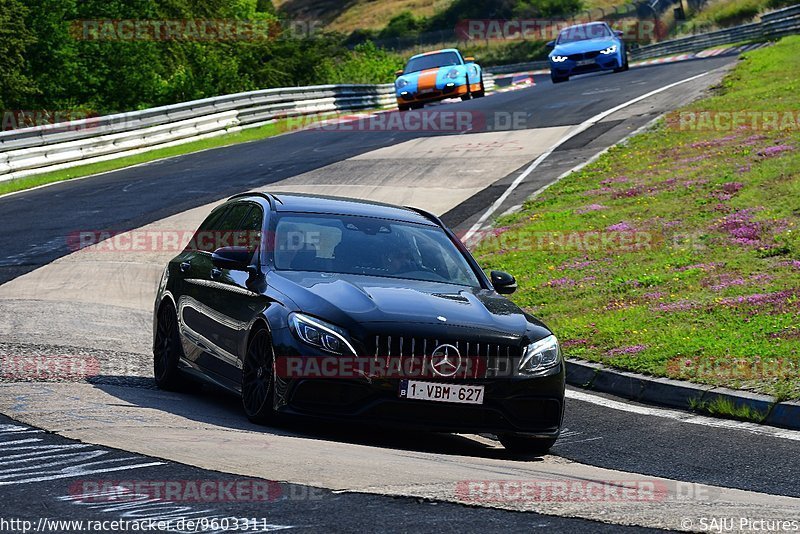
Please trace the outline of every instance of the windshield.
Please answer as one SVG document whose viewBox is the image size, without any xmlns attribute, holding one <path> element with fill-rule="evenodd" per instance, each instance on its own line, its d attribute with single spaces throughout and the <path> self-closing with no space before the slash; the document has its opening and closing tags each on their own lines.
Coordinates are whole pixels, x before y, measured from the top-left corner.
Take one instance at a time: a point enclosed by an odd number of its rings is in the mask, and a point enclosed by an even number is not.
<svg viewBox="0 0 800 534">
<path fill-rule="evenodd" d="M 560 32 L 557 43 L 562 44 L 599 38 L 611 37 L 612 34 L 606 24 L 597 23 L 572 26 L 567 28 Z"/>
<path fill-rule="evenodd" d="M 478 279 L 465 258 L 443 231 L 439 227 L 382 219 L 344 215 L 288 214 L 280 217 L 275 228 L 274 263 L 277 270 L 322 272 L 342 274 L 357 274 L 448 283 L 473 287 L 480 287 Z"/>
<path fill-rule="evenodd" d="M 460 58 L 456 52 L 451 51 L 417 57 L 410 59 L 403 73 L 408 73 L 447 66 L 455 66 L 461 64 Z"/>
</svg>

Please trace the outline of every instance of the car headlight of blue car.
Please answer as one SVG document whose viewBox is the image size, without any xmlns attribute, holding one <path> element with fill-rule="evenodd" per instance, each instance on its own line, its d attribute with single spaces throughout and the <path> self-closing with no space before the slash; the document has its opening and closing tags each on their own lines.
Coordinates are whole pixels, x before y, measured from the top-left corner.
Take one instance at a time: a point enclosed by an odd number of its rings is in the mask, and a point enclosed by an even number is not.
<svg viewBox="0 0 800 534">
<path fill-rule="evenodd" d="M 397 89 L 401 89 L 409 85 L 409 81 L 406 79 L 402 78 L 398 78 L 395 83 Z"/>
<path fill-rule="evenodd" d="M 617 45 L 612 45 L 600 51 L 601 54 L 608 55 L 615 53 L 617 50 Z"/>
<path fill-rule="evenodd" d="M 561 63 L 567 60 L 569 56 L 565 56 L 556 55 L 552 56 L 551 55 L 551 60 L 556 63 Z"/>
</svg>

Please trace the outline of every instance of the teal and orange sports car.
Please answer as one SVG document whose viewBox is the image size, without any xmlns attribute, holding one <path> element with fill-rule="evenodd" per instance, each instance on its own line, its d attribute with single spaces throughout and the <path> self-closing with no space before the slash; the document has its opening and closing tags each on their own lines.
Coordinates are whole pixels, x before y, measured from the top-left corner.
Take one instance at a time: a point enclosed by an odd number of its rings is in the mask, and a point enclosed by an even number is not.
<svg viewBox="0 0 800 534">
<path fill-rule="evenodd" d="M 416 55 L 410 58 L 404 70 L 396 72 L 397 77 L 395 82 L 396 96 L 399 110 L 403 111 L 413 108 L 421 108 L 426 103 L 459 97 L 463 100 L 481 97 L 485 94 L 482 69 L 471 57 L 463 57 L 457 49 L 445 49 Z"/>
</svg>

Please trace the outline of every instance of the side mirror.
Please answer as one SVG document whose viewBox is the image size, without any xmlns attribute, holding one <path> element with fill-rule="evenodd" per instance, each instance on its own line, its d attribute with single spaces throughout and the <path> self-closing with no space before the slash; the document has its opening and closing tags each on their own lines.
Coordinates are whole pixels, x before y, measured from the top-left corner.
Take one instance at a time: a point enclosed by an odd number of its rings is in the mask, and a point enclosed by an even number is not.
<svg viewBox="0 0 800 534">
<path fill-rule="evenodd" d="M 471 56 L 466 56 L 468 57 L 464 57 L 464 62 L 467 63 L 474 63 L 475 59 L 475 58 Z"/>
<path fill-rule="evenodd" d="M 624 32 L 620 30 L 616 30 L 615 33 L 619 38 L 623 37 L 624 33 Z"/>
<path fill-rule="evenodd" d="M 250 249 L 246 247 L 223 247 L 214 251 L 212 255 L 212 263 L 216 268 L 248 272 L 254 252 Z"/>
<path fill-rule="evenodd" d="M 546 47 L 549 48 L 554 48 L 555 46 L 555 41 L 550 41 L 546 43 Z"/>
<path fill-rule="evenodd" d="M 501 271 L 491 271 L 491 281 L 494 288 L 499 294 L 511 294 L 515 292 L 517 288 L 517 284 L 514 276 L 508 273 Z"/>
<path fill-rule="evenodd" d="M 395 71 L 395 76 L 398 77 L 402 76 L 404 73 L 404 71 L 402 70 L 399 70 Z"/>
</svg>

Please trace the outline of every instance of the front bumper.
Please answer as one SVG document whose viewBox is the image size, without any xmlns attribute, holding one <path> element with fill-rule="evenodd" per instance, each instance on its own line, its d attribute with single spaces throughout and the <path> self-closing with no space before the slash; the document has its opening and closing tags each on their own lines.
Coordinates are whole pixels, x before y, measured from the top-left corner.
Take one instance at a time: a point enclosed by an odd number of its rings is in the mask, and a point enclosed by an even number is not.
<svg viewBox="0 0 800 534">
<path fill-rule="evenodd" d="M 481 433 L 517 433 L 543 437 L 557 437 L 560 431 L 564 409 L 566 367 L 564 363 L 534 376 L 492 376 L 488 374 L 475 378 L 470 373 L 468 378 L 449 378 L 427 375 L 397 376 L 370 376 L 355 371 L 337 375 L 339 368 L 333 367 L 334 376 L 323 373 L 310 377 L 305 373 L 294 374 L 282 371 L 288 369 L 281 362 L 333 357 L 328 354 L 298 342 L 288 328 L 273 330 L 273 342 L 278 363 L 276 367 L 276 402 L 274 407 L 277 412 L 291 415 L 340 420 L 344 419 L 366 423 L 444 432 Z M 483 401 L 481 405 L 409 399 L 399 397 L 401 378 L 441 384 L 481 385 L 485 387 Z M 370 353 L 359 341 L 353 340 L 357 351 Z M 397 338 L 392 353 L 398 355 Z M 376 361 L 374 356 L 365 356 L 365 360 Z"/>
<path fill-rule="evenodd" d="M 578 60 L 568 59 L 563 62 L 557 63 L 550 60 L 550 64 L 551 72 L 557 76 L 568 76 L 592 72 L 607 70 L 611 70 L 622 67 L 623 63 L 622 56 L 618 54 L 600 55 L 590 60 L 583 61 L 592 61 L 588 64 L 578 65 Z"/>
<path fill-rule="evenodd" d="M 319 379 L 302 379 L 287 384 L 286 397 L 287 402 L 279 411 L 293 414 L 328 418 L 357 420 L 361 422 L 445 432 L 488 433 L 521 433 L 543 437 L 557 437 L 560 431 L 564 400 L 564 375 L 563 369 L 549 376 L 533 378 L 479 380 L 467 382 L 463 381 L 425 380 L 439 384 L 467 383 L 486 386 L 483 405 L 474 405 L 403 399 L 399 397 L 399 379 L 385 379 L 368 381 Z"/>
<path fill-rule="evenodd" d="M 400 90 L 396 91 L 396 97 L 398 104 L 426 103 L 439 101 L 450 98 L 457 98 L 468 94 L 470 90 L 475 91 L 480 91 L 480 84 L 474 84 L 470 88 L 464 83 L 449 87 L 430 89 L 422 91 L 411 92 Z"/>
</svg>

